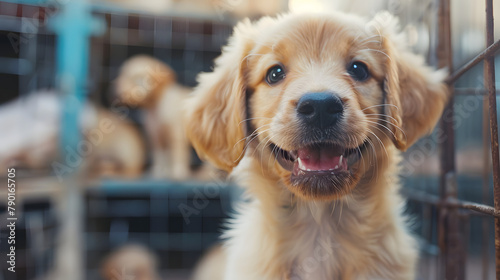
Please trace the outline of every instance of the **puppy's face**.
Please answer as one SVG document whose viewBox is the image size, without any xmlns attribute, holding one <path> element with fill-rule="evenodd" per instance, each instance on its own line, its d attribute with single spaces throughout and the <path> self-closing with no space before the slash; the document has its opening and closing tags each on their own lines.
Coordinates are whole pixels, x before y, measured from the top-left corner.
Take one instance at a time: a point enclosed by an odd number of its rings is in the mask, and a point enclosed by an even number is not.
<svg viewBox="0 0 500 280">
<path fill-rule="evenodd" d="M 398 49 L 393 41 L 381 31 L 383 19 L 378 19 L 371 26 L 357 18 L 341 15 L 319 16 L 296 16 L 290 15 L 276 20 L 264 19 L 252 25 L 248 23 L 237 27 L 231 42 L 217 62 L 215 72 L 202 76 L 197 92 L 188 107 L 188 133 L 199 153 L 210 159 L 220 167 L 229 170 L 238 162 L 245 148 L 252 147 L 253 152 L 246 155 L 260 157 L 271 171 L 276 173 L 291 192 L 302 198 L 329 200 L 338 198 L 352 190 L 366 171 L 367 162 L 361 158 L 369 152 L 378 155 L 384 145 L 393 142 L 399 148 L 404 148 L 433 127 L 440 114 L 446 98 L 444 86 L 431 78 L 431 71 L 412 55 Z M 427 95 L 433 98 L 432 105 L 425 105 Z M 210 118 L 219 118 L 222 123 L 213 123 Z M 401 102 L 403 94 L 408 101 Z"/>
</svg>

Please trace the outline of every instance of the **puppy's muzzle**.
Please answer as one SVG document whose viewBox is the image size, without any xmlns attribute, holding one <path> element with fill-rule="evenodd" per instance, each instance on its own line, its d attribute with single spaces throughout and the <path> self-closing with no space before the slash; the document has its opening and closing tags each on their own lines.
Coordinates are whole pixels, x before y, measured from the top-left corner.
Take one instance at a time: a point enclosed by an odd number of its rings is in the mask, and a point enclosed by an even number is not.
<svg viewBox="0 0 500 280">
<path fill-rule="evenodd" d="M 337 95 L 327 92 L 318 92 L 316 93 L 307 93 L 299 99 L 296 109 L 299 117 L 304 124 L 311 127 L 322 129 L 327 129 L 336 125 L 342 116 L 344 108 L 342 101 Z"/>
</svg>

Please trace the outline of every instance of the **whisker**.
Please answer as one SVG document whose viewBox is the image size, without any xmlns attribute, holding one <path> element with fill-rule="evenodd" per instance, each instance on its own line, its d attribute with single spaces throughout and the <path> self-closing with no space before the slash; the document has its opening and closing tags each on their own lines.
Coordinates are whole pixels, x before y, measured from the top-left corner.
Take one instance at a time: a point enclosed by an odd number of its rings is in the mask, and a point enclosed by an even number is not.
<svg viewBox="0 0 500 280">
<path fill-rule="evenodd" d="M 261 151 L 263 153 L 265 148 L 267 147 L 269 142 L 271 141 L 272 137 L 272 135 L 270 135 L 267 137 L 265 138 L 269 138 L 268 139 L 264 145 L 262 146 Z M 277 150 L 277 146 L 275 146 L 271 151 L 271 152 L 267 160 L 267 164 L 269 164 L 269 161 L 272 155 L 275 155 L 275 162 L 277 159 L 277 154 L 276 156 L 274 152 L 275 150 L 276 148 Z M 261 158 L 261 166 L 262 164 L 262 156 Z"/>
<path fill-rule="evenodd" d="M 255 153 L 258 149 L 260 145 L 262 145 L 263 142 L 271 136 L 266 136 L 256 147 L 253 151 L 253 152 L 251 156 L 253 157 Z M 263 166 L 262 164 L 262 160 L 260 165 L 261 167 L 261 171 L 263 175 L 264 172 Z M 262 131 L 264 132 L 269 130 L 271 129 L 266 129 L 268 130 Z M 259 135 L 262 134 L 261 132 Z"/>
<path fill-rule="evenodd" d="M 257 146 L 255 150 L 258 150 L 259 146 L 266 141 L 264 145 L 262 146 L 261 150 L 261 154 L 265 153 L 264 152 L 264 149 L 267 147 L 269 142 L 271 141 L 272 135 L 268 135 L 270 136 L 265 137 L 261 143 Z M 260 159 L 261 165 L 260 163 L 262 173 L 264 176 L 264 168 L 263 170 L 264 164 L 263 166 L 262 161 L 263 159 L 261 155 Z M 276 147 L 273 147 L 273 148 L 270 155 L 274 154 L 274 149 L 276 149 Z M 269 157 L 268 159 L 268 164 L 269 162 Z M 266 140 L 267 138 L 267 142 Z M 255 151 L 254 152 L 255 154 Z"/>
<path fill-rule="evenodd" d="M 259 136 L 263 133 L 268 131 L 272 129 L 271 128 L 267 128 L 269 129 L 266 129 L 258 133 L 255 138 Z M 257 145 L 256 149 L 263 143 L 261 142 Z M 267 136 L 263 139 L 265 139 L 270 136 Z"/>
<path fill-rule="evenodd" d="M 258 148 L 261 147 L 261 153 L 263 154 L 264 149 L 268 146 L 268 144 L 271 140 L 272 139 L 272 135 L 268 135 L 260 142 L 254 150 L 252 154 L 252 156 L 254 156 L 256 151 L 260 149 Z M 262 173 L 264 172 L 263 167 L 264 166 L 262 163 L 262 156 L 260 159 L 261 163 L 260 166 L 261 164 Z M 274 153 L 274 149 L 276 148 L 275 146 L 271 152 Z M 271 129 L 268 129 L 264 131 L 267 131 Z M 268 158 L 268 162 L 269 164 L 269 160 Z M 267 138 L 267 142 L 266 140 Z"/>
<path fill-rule="evenodd" d="M 244 122 L 257 119 L 271 119 L 273 118 L 263 117 L 252 117 L 254 118 L 249 118 L 245 119 L 238 123 L 238 125 L 239 125 Z"/>
<path fill-rule="evenodd" d="M 387 151 L 385 146 L 381 141 L 373 132 L 369 131 L 372 134 L 378 139 L 384 150 L 387 158 L 389 158 L 388 153 L 387 155 Z M 381 129 L 375 126 L 371 125 L 369 125 L 369 126 L 378 130 L 382 132 L 383 133 L 384 133 Z M 378 169 L 376 173 L 377 174 L 376 181 L 378 181 Z M 392 131 L 390 131 L 394 136 L 395 137 L 396 137 Z"/>
<path fill-rule="evenodd" d="M 382 36 L 380 30 L 377 26 L 373 26 L 376 30 L 377 31 L 377 35 L 373 35 L 376 36 L 377 36 L 382 39 Z M 380 40 L 380 46 L 382 42 Z"/>
<path fill-rule="evenodd" d="M 368 107 L 361 110 L 362 111 L 364 111 L 371 108 L 385 106 L 390 106 L 394 107 L 398 110 L 400 110 L 399 107 L 393 104 L 388 104 L 389 103 L 385 104 L 379 104 L 371 106 Z"/>
<path fill-rule="evenodd" d="M 243 58 L 240 62 L 240 67 L 244 60 L 245 61 L 246 61 L 248 65 L 248 61 L 247 58 L 249 58 L 251 56 L 261 56 L 264 54 L 249 54 Z"/>
<path fill-rule="evenodd" d="M 370 120 L 384 121 L 385 122 L 393 126 L 399 130 L 404 134 L 405 138 L 407 138 L 407 136 L 405 132 L 401 127 L 394 124 L 386 120 L 380 119 L 367 118 Z M 388 129 L 390 129 L 385 126 L 386 125 L 378 124 L 381 125 L 387 128 Z M 394 136 L 394 133 L 393 134 Z"/>
<path fill-rule="evenodd" d="M 366 41 L 359 45 L 365 45 L 369 43 L 379 43 L 379 44 L 382 42 L 378 41 L 372 40 L 370 41 Z"/>
<path fill-rule="evenodd" d="M 372 51 L 380 53 L 384 55 L 391 61 L 392 61 L 391 57 L 386 53 L 380 50 L 373 49 L 369 48 L 365 48 L 367 49 L 363 49 L 359 51 Z"/>
<path fill-rule="evenodd" d="M 361 152 L 361 148 L 359 148 L 359 146 L 355 149 L 357 149 L 361 157 L 361 161 L 364 165 L 365 163 L 365 162 L 362 151 Z"/>
<path fill-rule="evenodd" d="M 277 157 L 278 157 L 277 153 L 275 153 L 276 148 L 277 150 L 277 146 L 273 147 L 273 148 L 271 152 L 271 155 L 274 155 L 274 160 L 273 164 L 276 163 L 277 159 L 278 161 Z M 269 157 L 268 159 L 268 164 L 269 162 Z"/>
<path fill-rule="evenodd" d="M 271 124 L 266 124 L 264 125 L 263 125 L 256 129 L 249 135 L 245 137 L 244 137 L 236 142 L 234 146 L 233 144 L 233 148 L 242 141 L 247 140 L 249 138 L 254 136 L 256 132 L 261 133 L 265 131 L 258 132 L 257 130 L 258 130 L 268 125 L 269 125 Z"/>
<path fill-rule="evenodd" d="M 251 134 L 248 136 L 238 141 L 238 143 L 242 141 L 241 140 L 244 140 L 250 137 L 252 137 L 246 144 L 243 149 L 242 151 L 238 157 L 235 161 L 235 162 L 241 159 L 244 154 L 246 150 L 250 144 L 252 142 L 259 136 L 263 133 L 270 130 L 272 128 L 269 128 L 262 131 L 255 133 L 257 129 Z M 233 145 L 236 146 L 236 145 L 237 144 Z M 263 126 L 259 127 L 260 128 Z"/>
<path fill-rule="evenodd" d="M 365 114 L 365 116 L 381 116 L 389 118 L 397 122 L 397 120 L 393 117 L 386 114 L 372 113 L 370 114 Z"/>
<path fill-rule="evenodd" d="M 381 37 L 381 35 L 380 34 L 376 34 L 368 37 L 366 38 L 364 38 L 358 42 L 357 41 L 363 34 L 363 33 L 359 35 L 353 40 L 353 41 L 357 43 L 357 44 L 361 44 L 365 42 L 367 40 L 371 39 L 375 37 Z"/>
<path fill-rule="evenodd" d="M 371 131 L 368 132 L 370 133 L 374 136 L 376 137 L 376 138 L 382 146 L 387 157 L 387 159 L 389 158 L 386 147 L 385 146 L 378 136 L 374 133 Z"/>
<path fill-rule="evenodd" d="M 367 120 L 368 123 L 370 123 L 374 124 L 379 125 L 386 129 L 396 138 L 396 137 L 395 133 L 391 131 L 388 127 L 381 124 L 380 123 Z M 384 135 L 385 133 L 385 132 L 379 128 L 375 126 L 371 125 L 369 125 L 369 126 L 377 129 L 383 133 Z"/>
</svg>

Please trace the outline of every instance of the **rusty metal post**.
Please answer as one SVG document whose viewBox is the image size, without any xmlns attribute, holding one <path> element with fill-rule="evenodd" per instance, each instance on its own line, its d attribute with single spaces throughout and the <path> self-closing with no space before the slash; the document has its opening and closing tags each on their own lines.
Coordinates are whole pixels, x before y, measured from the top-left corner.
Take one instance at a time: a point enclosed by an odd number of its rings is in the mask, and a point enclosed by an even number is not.
<svg viewBox="0 0 500 280">
<path fill-rule="evenodd" d="M 444 277 L 439 279 L 450 279 L 461 280 L 465 279 L 465 241 L 463 229 L 461 225 L 462 220 L 458 207 L 446 208 L 446 205 L 442 205 L 443 214 L 441 215 L 442 221 L 441 230 L 445 231 L 438 234 L 443 238 L 442 242 L 441 257 L 444 270 Z M 457 198 L 457 184 L 456 173 L 450 172 L 445 175 L 444 187 L 445 191 L 444 197 L 448 198 Z"/>
<path fill-rule="evenodd" d="M 482 203 L 488 206 L 489 200 L 489 192 L 490 182 L 489 178 L 491 169 L 490 158 L 490 145 L 488 104 L 488 97 L 483 95 L 482 129 L 483 161 L 482 179 L 483 183 L 482 187 L 483 191 L 482 198 Z M 482 259 L 482 280 L 489 280 L 489 222 L 490 217 L 481 217 L 482 227 L 482 239 L 481 243 Z"/>
<path fill-rule="evenodd" d="M 449 102 L 445 108 L 443 116 L 448 116 L 442 118 L 440 125 L 445 134 L 444 140 L 441 144 L 441 187 L 440 192 L 441 198 L 444 198 L 446 191 L 445 187 L 446 175 L 451 172 L 455 173 L 455 154 L 454 152 L 455 146 L 453 124 L 453 106 L 454 102 L 453 91 L 453 86 L 449 86 L 450 94 L 450 98 Z M 438 15 L 438 43 L 437 47 L 438 65 L 439 68 L 448 68 L 451 73 L 453 66 L 451 39 L 450 1 L 451 0 L 440 0 Z"/>
<path fill-rule="evenodd" d="M 447 279 L 460 280 L 465 278 L 465 252 L 463 238 L 463 233 L 460 226 L 460 218 L 458 208 L 452 208 L 440 207 L 439 211 L 438 236 L 438 240 L 440 251 L 440 275 L 439 279 Z M 457 185 L 455 167 L 455 140 L 453 124 L 453 108 L 454 102 L 452 84 L 449 88 L 451 97 L 441 120 L 441 128 L 445 135 L 444 140 L 441 144 L 441 152 L 440 197 L 443 203 L 448 200 L 457 198 Z M 453 62 L 451 32 L 450 0 L 439 0 L 438 23 L 438 48 L 437 52 L 438 60 L 438 65 L 440 68 L 447 67 L 452 73 L 453 67 Z"/>
<path fill-rule="evenodd" d="M 422 214 L 423 218 L 422 231 L 421 235 L 428 241 L 432 240 L 432 226 L 433 222 L 432 217 L 432 205 L 430 204 L 424 204 L 422 205 L 423 209 L 423 213 Z M 424 279 L 430 279 L 431 272 L 430 268 L 431 262 L 430 257 L 431 259 L 431 255 L 430 254 L 426 256 L 426 258 L 425 265 L 429 267 L 428 268 L 421 276 L 426 278 Z"/>
<path fill-rule="evenodd" d="M 495 71 L 494 61 L 494 57 L 490 55 L 486 59 L 484 65 L 484 75 L 485 87 L 488 93 L 490 125 L 491 149 L 493 172 L 494 198 L 494 203 L 495 209 L 500 210 L 500 164 L 499 151 L 498 128 L 496 105 Z M 493 5 L 492 0 L 486 0 L 486 28 L 487 38 L 486 42 L 488 46 L 494 43 L 494 30 Z M 499 218 L 495 218 L 495 239 L 496 261 L 496 279 L 500 280 L 500 223 Z"/>
</svg>

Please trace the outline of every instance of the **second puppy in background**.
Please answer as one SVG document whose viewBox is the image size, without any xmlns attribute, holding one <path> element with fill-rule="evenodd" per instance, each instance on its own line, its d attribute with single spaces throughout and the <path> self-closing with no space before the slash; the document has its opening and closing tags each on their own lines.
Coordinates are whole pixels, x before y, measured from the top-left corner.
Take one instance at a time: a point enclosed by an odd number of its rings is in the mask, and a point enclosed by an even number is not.
<svg viewBox="0 0 500 280">
<path fill-rule="evenodd" d="M 144 120 L 145 128 L 152 152 L 152 164 L 151 173 L 154 178 L 168 178 L 176 180 L 182 180 L 187 179 L 190 173 L 191 146 L 185 136 L 183 125 L 181 107 L 191 90 L 176 83 L 176 75 L 172 69 L 157 59 L 144 55 L 139 55 L 131 58 L 123 64 L 116 82 L 116 92 L 119 99 L 128 106 L 140 108 L 145 111 Z"/>
</svg>

